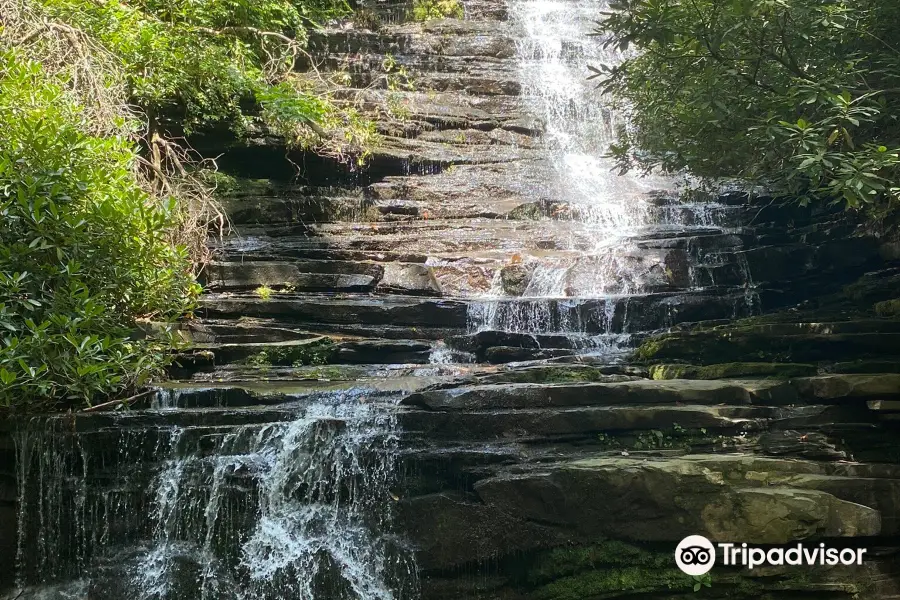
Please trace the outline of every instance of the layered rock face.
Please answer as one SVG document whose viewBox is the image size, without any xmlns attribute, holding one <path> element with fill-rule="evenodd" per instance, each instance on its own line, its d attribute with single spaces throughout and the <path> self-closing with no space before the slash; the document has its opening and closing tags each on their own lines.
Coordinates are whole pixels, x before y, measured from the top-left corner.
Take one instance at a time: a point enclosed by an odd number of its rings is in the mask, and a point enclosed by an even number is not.
<svg viewBox="0 0 900 600">
<path fill-rule="evenodd" d="M 726 598 L 900 598 L 896 536 L 900 530 L 899 323 L 892 309 L 900 271 L 894 246 L 862 230 L 853 214 L 733 193 L 701 201 L 681 201 L 666 181 L 617 178 L 598 155 L 616 121 L 584 80 L 586 64 L 614 60 L 586 37 L 596 5 L 492 1 L 466 4 L 466 18 L 331 28 L 316 34 L 312 50 L 321 71 L 346 70 L 351 96 L 376 118 L 383 140 L 365 171 L 348 173 L 287 152 L 275 138 L 207 148 L 239 182 L 225 202 L 233 230 L 210 242 L 217 255 L 206 271 L 201 311 L 179 331 L 191 347 L 178 357 L 171 381 L 133 410 L 51 417 L 18 425 L 19 494 L 0 497 L 19 512 L 20 583 L 44 597 L 228 599 L 234 598 L 564 600 L 689 597 L 698 581 L 677 570 L 672 552 L 685 535 L 772 547 L 802 543 L 869 550 L 862 566 L 734 568 L 717 565 L 703 596 Z M 402 65 L 412 85 L 395 89 L 383 65 Z"/>
</svg>

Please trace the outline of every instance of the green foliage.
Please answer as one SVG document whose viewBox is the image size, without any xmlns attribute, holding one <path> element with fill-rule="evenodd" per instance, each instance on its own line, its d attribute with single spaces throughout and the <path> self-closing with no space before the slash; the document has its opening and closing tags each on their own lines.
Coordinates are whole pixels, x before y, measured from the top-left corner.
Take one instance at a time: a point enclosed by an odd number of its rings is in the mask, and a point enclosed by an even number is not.
<svg viewBox="0 0 900 600">
<path fill-rule="evenodd" d="M 245 364 L 259 368 L 266 369 L 272 366 L 289 366 L 298 367 L 312 365 L 326 365 L 332 361 L 337 351 L 333 341 L 329 338 L 322 338 L 308 343 L 276 345 L 252 355 L 244 360 Z"/>
<path fill-rule="evenodd" d="M 270 300 L 274 290 L 267 285 L 263 285 L 258 287 L 254 290 L 255 293 L 261 300 L 266 301 Z"/>
<path fill-rule="evenodd" d="M 412 16 L 414 20 L 422 22 L 435 19 L 450 18 L 462 19 L 464 15 L 462 4 L 457 0 L 414 0 Z"/>
<path fill-rule="evenodd" d="M 632 50 L 621 65 L 592 67 L 602 86 L 631 118 L 612 150 L 620 168 L 691 173 L 702 178 L 738 177 L 768 186 L 772 191 L 796 196 L 804 203 L 814 198 L 842 199 L 849 207 L 886 206 L 900 197 L 900 54 L 895 35 L 900 22 L 900 4 L 891 0 L 690 0 L 618 0 L 612 3 L 599 31 L 613 47 Z"/>
<path fill-rule="evenodd" d="M 694 580 L 693 590 L 695 593 L 700 591 L 703 587 L 712 588 L 712 579 L 710 574 L 707 573 L 701 576 L 691 576 Z"/>
<path fill-rule="evenodd" d="M 85 134 L 84 114 L 63 91 L 64 82 L 50 80 L 39 64 L 23 60 L 15 51 L 0 52 L 0 316 L 0 407 L 19 409 L 50 407 L 59 401 L 88 403 L 138 386 L 157 373 L 165 360 L 162 342 L 130 339 L 137 317 L 152 317 L 163 321 L 188 311 L 197 292 L 185 249 L 172 246 L 167 236 L 175 221 L 174 201 L 163 207 L 141 189 L 134 177 L 135 148 L 123 137 L 97 137 Z"/>
<path fill-rule="evenodd" d="M 355 155 L 363 135 L 355 130 L 369 127 L 359 115 L 336 104 L 327 89 L 319 89 L 292 71 L 305 42 L 309 26 L 350 13 L 345 0 L 265 0 L 258 2 L 224 2 L 217 0 L 139 0 L 135 2 L 80 0 L 38 0 L 49 17 L 77 28 L 119 60 L 126 75 L 130 100 L 148 117 L 151 131 L 163 131 L 175 135 L 226 125 L 240 134 L 256 121 L 283 135 L 298 147 L 314 149 L 335 144 L 354 145 L 346 153 Z M 305 128 L 304 135 L 296 134 L 299 128 Z M 348 129 L 355 129 L 348 141 Z"/>
</svg>

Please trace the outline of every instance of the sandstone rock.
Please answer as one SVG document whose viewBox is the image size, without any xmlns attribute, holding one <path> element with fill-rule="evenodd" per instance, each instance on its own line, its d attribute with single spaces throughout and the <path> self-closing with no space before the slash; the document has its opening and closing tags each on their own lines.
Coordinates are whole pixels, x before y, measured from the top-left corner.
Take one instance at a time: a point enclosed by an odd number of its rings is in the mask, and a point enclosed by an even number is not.
<svg viewBox="0 0 900 600">
<path fill-rule="evenodd" d="M 442 293 L 440 284 L 435 278 L 432 268 L 425 265 L 413 263 L 384 263 L 384 273 L 378 286 L 385 290 L 405 293 L 438 296 Z"/>
</svg>

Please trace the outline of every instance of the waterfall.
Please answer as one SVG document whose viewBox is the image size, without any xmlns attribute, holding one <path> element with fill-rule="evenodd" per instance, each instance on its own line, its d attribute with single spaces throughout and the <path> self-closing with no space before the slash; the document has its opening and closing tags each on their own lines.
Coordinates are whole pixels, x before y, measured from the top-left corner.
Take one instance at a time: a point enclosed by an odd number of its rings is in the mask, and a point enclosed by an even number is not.
<svg viewBox="0 0 900 600">
<path fill-rule="evenodd" d="M 605 354 L 626 348 L 630 343 L 628 333 L 642 330 L 622 317 L 636 295 L 700 289 L 696 280 L 674 282 L 672 264 L 677 253 L 661 248 L 647 249 L 643 241 L 686 229 L 721 231 L 724 215 L 721 205 L 700 202 L 686 203 L 678 202 L 673 179 L 657 176 L 619 175 L 608 152 L 617 132 L 626 123 L 590 81 L 588 66 L 613 65 L 623 58 L 617 50 L 604 48 L 602 37 L 592 35 L 608 3 L 602 0 L 509 0 L 509 15 L 517 33 L 517 61 L 522 103 L 530 115 L 543 124 L 543 145 L 551 179 L 547 184 L 552 215 L 547 226 L 554 235 L 556 247 L 548 251 L 523 250 L 515 255 L 511 266 L 524 272 L 528 285 L 514 295 L 505 288 L 501 271 L 496 274 L 491 289 L 469 305 L 470 332 L 494 329 L 519 333 L 561 333 L 570 336 L 574 345 Z"/>
<path fill-rule="evenodd" d="M 118 432 L 105 427 L 86 433 L 66 434 L 65 417 L 54 418 L 43 432 L 36 426 L 19 434 L 20 470 L 20 585 L 54 584 L 71 579 L 73 588 L 89 588 L 96 598 L 150 600 L 238 600 L 295 598 L 307 600 L 398 600 L 414 596 L 417 577 L 410 553 L 390 533 L 398 438 L 397 425 L 392 406 L 359 391 L 321 395 L 298 404 L 295 419 L 255 424 L 252 409 L 239 414 L 251 423 L 236 426 L 192 426 L 140 427 L 140 418 L 121 417 Z"/>
</svg>

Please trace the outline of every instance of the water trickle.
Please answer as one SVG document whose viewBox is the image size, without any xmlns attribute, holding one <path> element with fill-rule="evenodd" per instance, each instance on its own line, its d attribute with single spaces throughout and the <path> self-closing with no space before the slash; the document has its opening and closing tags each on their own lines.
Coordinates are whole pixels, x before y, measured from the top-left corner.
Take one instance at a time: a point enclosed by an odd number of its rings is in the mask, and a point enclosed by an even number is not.
<svg viewBox="0 0 900 600">
<path fill-rule="evenodd" d="M 292 421 L 253 423 L 253 411 L 244 411 L 248 425 L 143 428 L 143 444 L 134 438 L 127 415 L 122 418 L 118 431 L 104 429 L 69 436 L 56 422 L 46 431 L 30 430 L 20 435 L 21 466 L 20 584 L 54 583 L 87 575 L 96 598 L 234 600 L 298 598 L 306 600 L 398 600 L 414 596 L 417 579 L 410 552 L 390 534 L 398 431 L 392 405 L 373 401 L 359 390 L 305 400 Z M 97 450 L 112 439 L 125 454 L 103 458 Z M 73 548 L 68 554 L 56 555 L 60 548 Z M 97 591 L 112 580 L 115 588 Z M 128 500 L 146 498 L 146 506 Z"/>
</svg>

